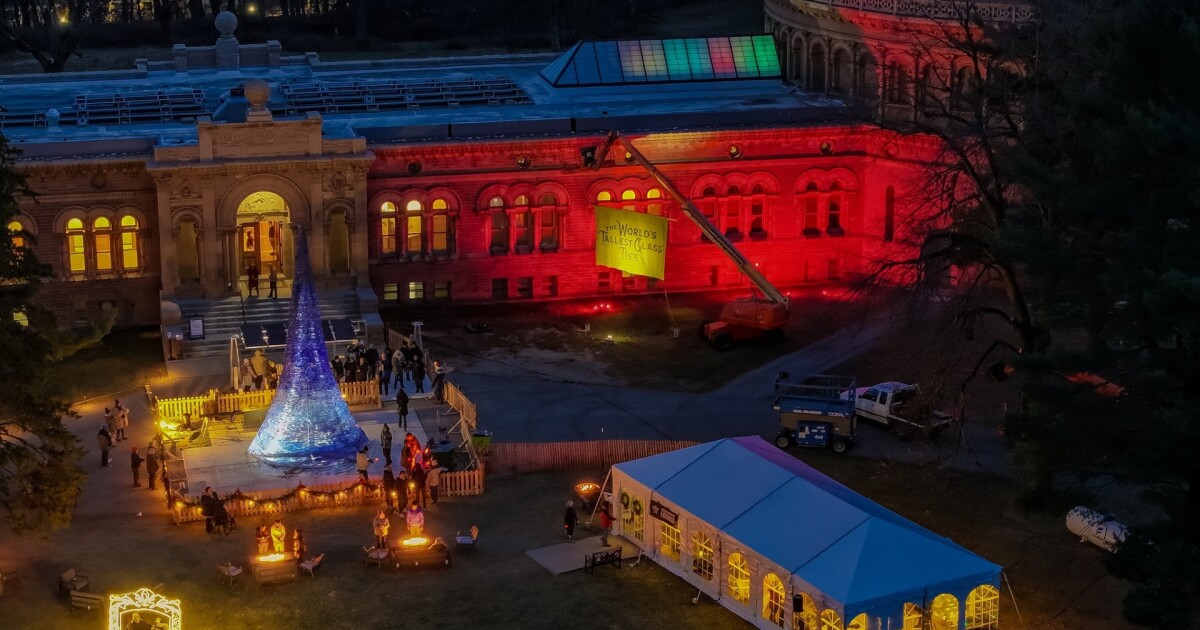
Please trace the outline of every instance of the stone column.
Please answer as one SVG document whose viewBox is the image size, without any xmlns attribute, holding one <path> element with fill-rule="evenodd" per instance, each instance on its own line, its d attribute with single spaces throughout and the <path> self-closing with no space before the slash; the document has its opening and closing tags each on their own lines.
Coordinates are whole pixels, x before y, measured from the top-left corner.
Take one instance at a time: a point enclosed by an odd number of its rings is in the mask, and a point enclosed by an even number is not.
<svg viewBox="0 0 1200 630">
<path fill-rule="evenodd" d="M 161 290 L 164 297 L 174 296 L 179 284 L 176 247 L 173 238 L 173 227 L 172 223 L 170 193 L 171 178 L 167 176 L 156 178 L 157 188 L 157 232 L 159 244 L 159 253 Z"/>
<path fill-rule="evenodd" d="M 305 173 L 309 177 L 308 186 L 308 216 L 303 220 L 308 232 L 308 238 L 314 277 L 318 287 L 326 287 L 330 274 L 328 260 L 328 245 L 327 232 L 325 228 L 325 212 L 323 200 L 324 195 L 322 182 L 323 174 L 319 171 Z"/>
<path fill-rule="evenodd" d="M 355 190 L 352 213 L 347 215 L 346 219 L 350 230 L 350 273 L 359 277 L 365 287 L 368 270 L 369 218 L 369 203 L 366 185 L 365 169 L 360 173 L 356 170 L 355 179 Z"/>
<path fill-rule="evenodd" d="M 202 281 L 207 296 L 212 297 L 223 295 L 226 290 L 226 284 L 222 271 L 224 267 L 221 263 L 222 250 L 217 235 L 221 227 L 219 223 L 216 205 L 216 195 L 214 178 L 206 177 L 201 180 L 202 221 L 204 229 L 201 239 L 202 263 L 203 274 Z"/>
</svg>

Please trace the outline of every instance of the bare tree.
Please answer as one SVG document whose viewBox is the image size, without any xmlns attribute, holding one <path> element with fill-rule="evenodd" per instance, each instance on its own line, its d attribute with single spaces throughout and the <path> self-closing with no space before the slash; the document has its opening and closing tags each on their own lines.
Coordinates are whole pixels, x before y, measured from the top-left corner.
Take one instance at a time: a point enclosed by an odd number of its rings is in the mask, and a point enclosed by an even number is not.
<svg viewBox="0 0 1200 630">
<path fill-rule="evenodd" d="M 33 56 L 47 73 L 62 72 L 72 55 L 79 56 L 78 50 L 93 20 L 104 19 L 107 4 L 101 0 L 30 0 L 22 4 L 7 7 L 0 19 L 0 36 L 8 40 L 19 50 Z"/>
</svg>

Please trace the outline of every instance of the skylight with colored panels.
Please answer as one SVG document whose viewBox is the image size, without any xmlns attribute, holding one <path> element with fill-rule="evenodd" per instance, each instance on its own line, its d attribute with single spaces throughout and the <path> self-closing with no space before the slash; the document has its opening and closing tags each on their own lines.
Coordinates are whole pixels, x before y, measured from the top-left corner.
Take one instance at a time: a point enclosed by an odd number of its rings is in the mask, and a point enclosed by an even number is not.
<svg viewBox="0 0 1200 630">
<path fill-rule="evenodd" d="M 770 35 L 677 39 L 627 40 L 578 43 L 541 71 L 541 76 L 555 87 L 563 87 L 722 80 L 780 78 L 779 62 L 774 41 Z"/>
</svg>

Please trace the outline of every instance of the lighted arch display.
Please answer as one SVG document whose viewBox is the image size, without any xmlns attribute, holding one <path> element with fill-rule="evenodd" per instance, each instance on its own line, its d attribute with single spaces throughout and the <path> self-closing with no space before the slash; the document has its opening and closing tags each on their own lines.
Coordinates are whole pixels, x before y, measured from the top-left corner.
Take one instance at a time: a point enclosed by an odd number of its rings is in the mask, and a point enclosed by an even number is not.
<svg viewBox="0 0 1200 630">
<path fill-rule="evenodd" d="M 181 603 L 179 599 L 169 599 L 147 588 L 143 588 L 131 593 L 109 596 L 108 619 L 107 626 L 108 630 L 124 630 L 131 622 L 135 614 L 149 627 L 163 627 L 157 623 L 160 619 L 169 630 L 182 630 L 181 611 Z"/>
</svg>

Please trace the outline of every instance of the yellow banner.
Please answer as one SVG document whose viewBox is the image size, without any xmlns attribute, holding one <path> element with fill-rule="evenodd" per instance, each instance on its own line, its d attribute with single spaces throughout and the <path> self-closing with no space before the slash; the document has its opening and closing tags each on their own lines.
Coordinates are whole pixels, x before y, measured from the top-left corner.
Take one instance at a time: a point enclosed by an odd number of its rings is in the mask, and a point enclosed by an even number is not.
<svg viewBox="0 0 1200 630">
<path fill-rule="evenodd" d="M 667 240 L 667 221 L 664 217 L 632 212 L 610 207 L 596 206 L 596 264 L 621 270 L 631 274 L 663 279 L 665 274 L 665 252 Z"/>
</svg>

